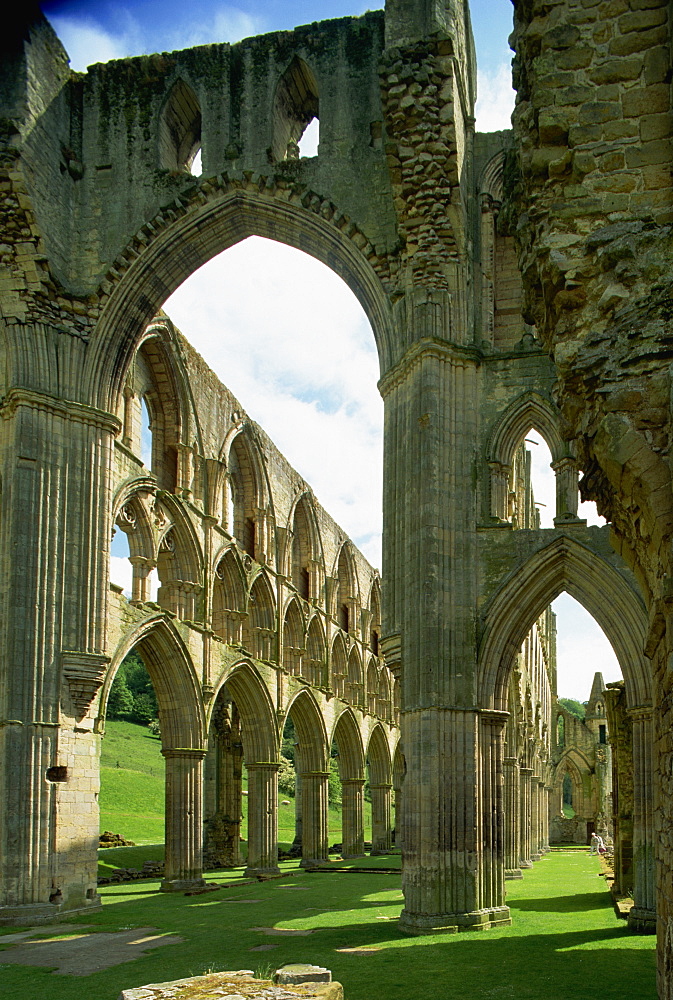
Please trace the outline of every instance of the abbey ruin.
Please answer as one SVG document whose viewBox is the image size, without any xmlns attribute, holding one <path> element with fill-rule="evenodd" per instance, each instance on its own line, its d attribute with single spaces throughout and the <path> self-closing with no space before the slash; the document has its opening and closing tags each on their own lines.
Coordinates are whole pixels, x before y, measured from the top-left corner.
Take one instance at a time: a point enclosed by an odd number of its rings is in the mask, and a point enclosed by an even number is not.
<svg viewBox="0 0 673 1000">
<path fill-rule="evenodd" d="M 388 0 L 383 10 L 245 40 L 100 64 L 76 74 L 48 22 L 36 12 L 3 38 L 0 71 L 1 344 L 0 554 L 1 588 L 0 923 L 31 924 L 97 906 L 98 764 L 109 687 L 126 652 L 138 647 L 158 693 L 167 781 L 166 891 L 201 881 L 203 849 L 229 857 L 241 754 L 250 779 L 249 870 L 275 870 L 276 775 L 284 720 L 294 718 L 300 774 L 304 863 L 326 857 L 326 758 L 332 738 L 338 740 L 344 793 L 344 853 L 362 854 L 362 789 L 368 760 L 374 816 L 374 851 L 390 848 L 393 822 L 403 857 L 403 929 L 413 934 L 486 928 L 510 921 L 504 886 L 548 847 L 550 817 L 558 812 L 558 717 L 552 703 L 553 598 L 566 590 L 594 616 L 614 647 L 625 682 L 608 688 L 602 706 L 613 743 L 613 781 L 629 811 L 614 818 L 617 870 L 633 890 L 632 928 L 658 932 L 659 996 L 673 998 L 673 490 L 671 482 L 671 10 L 665 0 L 514 0 L 516 110 L 511 131 L 480 135 L 473 125 L 476 71 L 467 0 Z M 210 258 L 252 234 L 302 249 L 333 269 L 359 297 L 376 338 L 385 411 L 383 579 L 370 566 L 160 309 L 172 291 Z M 557 486 L 554 528 L 537 526 L 521 445 L 531 427 L 550 445 Z M 127 534 L 134 573 L 130 601 L 108 580 L 112 531 Z M 321 120 L 318 156 L 297 158 L 297 142 L 314 116 Z M 152 418 L 152 468 L 138 454 L 141 399 Z M 610 524 L 590 528 L 578 516 L 578 487 Z M 161 585 L 154 603 L 146 581 L 156 567 Z M 583 784 L 576 758 L 559 771 Z M 202 174 L 188 171 L 201 149 Z"/>
</svg>

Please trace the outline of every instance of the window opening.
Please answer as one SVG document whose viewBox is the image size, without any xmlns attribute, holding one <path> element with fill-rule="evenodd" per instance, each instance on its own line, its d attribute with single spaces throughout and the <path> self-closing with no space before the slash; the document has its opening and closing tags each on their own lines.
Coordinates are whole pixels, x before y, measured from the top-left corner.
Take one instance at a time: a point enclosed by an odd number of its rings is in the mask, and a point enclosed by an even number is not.
<svg viewBox="0 0 673 1000">
<path fill-rule="evenodd" d="M 307 158 L 317 156 L 319 151 L 319 119 L 315 116 L 306 127 L 297 144 L 299 156 Z"/>
<path fill-rule="evenodd" d="M 143 396 L 140 403 L 141 416 L 140 417 L 140 456 L 143 463 L 148 469 L 152 469 L 152 452 L 153 440 L 151 420 L 148 405 Z"/>
</svg>

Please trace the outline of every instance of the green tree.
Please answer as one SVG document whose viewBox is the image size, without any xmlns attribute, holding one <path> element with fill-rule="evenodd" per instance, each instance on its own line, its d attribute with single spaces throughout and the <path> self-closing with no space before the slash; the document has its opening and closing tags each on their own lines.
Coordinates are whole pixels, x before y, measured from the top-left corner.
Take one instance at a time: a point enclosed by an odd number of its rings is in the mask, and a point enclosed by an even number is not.
<svg viewBox="0 0 673 1000">
<path fill-rule="evenodd" d="M 128 717 L 133 714 L 134 702 L 134 698 L 132 693 L 128 686 L 122 664 L 116 675 L 110 690 L 107 708 L 107 717 L 110 719 L 120 719 Z"/>
<path fill-rule="evenodd" d="M 586 703 L 581 703 L 575 699 L 565 698 L 559 698 L 559 703 L 569 712 L 578 718 L 583 720 L 585 718 L 586 710 Z"/>
<path fill-rule="evenodd" d="M 283 755 L 280 756 L 280 766 L 278 774 L 278 786 L 279 790 L 287 794 L 295 795 L 296 786 L 296 775 L 293 763 Z"/>
</svg>

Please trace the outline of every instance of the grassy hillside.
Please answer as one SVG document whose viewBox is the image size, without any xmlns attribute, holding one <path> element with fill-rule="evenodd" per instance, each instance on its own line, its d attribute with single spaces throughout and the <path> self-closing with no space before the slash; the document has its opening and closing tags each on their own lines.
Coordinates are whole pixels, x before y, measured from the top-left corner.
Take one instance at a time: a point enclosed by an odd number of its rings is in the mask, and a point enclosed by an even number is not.
<svg viewBox="0 0 673 1000">
<path fill-rule="evenodd" d="M 105 737 L 102 742 L 100 812 L 100 829 L 120 834 L 139 845 L 162 844 L 164 839 L 164 760 L 162 756 L 160 739 L 151 735 L 147 727 L 124 721 L 107 721 Z M 279 796 L 278 823 L 278 836 L 281 847 L 288 847 L 294 837 L 294 797 L 282 792 Z M 341 842 L 341 809 L 329 808 L 330 843 Z M 365 801 L 364 818 L 366 840 L 371 839 L 371 804 Z M 244 794 L 242 837 L 247 837 L 247 798 Z M 247 790 L 247 780 L 244 776 L 243 788 Z M 290 805 L 283 805 L 282 801 L 289 801 Z"/>
</svg>

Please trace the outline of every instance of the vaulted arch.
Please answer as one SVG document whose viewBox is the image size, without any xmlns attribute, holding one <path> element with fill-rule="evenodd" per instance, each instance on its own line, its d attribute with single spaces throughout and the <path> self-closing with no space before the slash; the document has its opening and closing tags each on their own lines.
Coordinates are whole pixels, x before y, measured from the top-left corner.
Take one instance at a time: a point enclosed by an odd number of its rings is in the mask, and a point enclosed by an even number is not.
<svg viewBox="0 0 673 1000">
<path fill-rule="evenodd" d="M 118 668 L 125 656 L 137 647 L 153 683 L 160 712 L 163 749 L 186 748 L 200 749 L 204 746 L 206 737 L 206 721 L 201 696 L 200 682 L 189 652 L 172 620 L 161 615 L 148 618 L 124 636 L 114 653 L 103 685 L 99 715 L 104 718 L 111 686 Z"/>
<path fill-rule="evenodd" d="M 297 694 L 288 707 L 288 712 L 294 724 L 298 743 L 295 749 L 299 760 L 297 768 L 298 772 L 309 772 L 318 773 L 326 771 L 328 762 L 328 739 L 324 721 L 314 697 L 310 692 L 305 689 Z"/>
<path fill-rule="evenodd" d="M 370 773 L 370 781 L 372 785 L 388 784 L 392 783 L 392 765 L 389 746 L 382 726 L 378 723 L 373 729 L 370 735 L 367 750 L 367 757 Z"/>
<path fill-rule="evenodd" d="M 246 763 L 271 762 L 278 760 L 279 737 L 274 708 L 266 686 L 251 663 L 244 661 L 234 667 L 224 680 L 226 690 L 236 703 L 242 724 L 242 739 Z M 211 704 L 215 706 L 220 688 L 215 694 Z"/>
<path fill-rule="evenodd" d="M 116 412 L 127 367 L 147 325 L 173 291 L 200 266 L 225 249 L 253 234 L 267 237 L 300 249 L 331 267 L 347 283 L 361 303 L 371 323 L 384 371 L 392 360 L 392 310 L 381 280 L 388 274 L 386 262 L 378 258 L 374 248 L 335 207 L 308 190 L 296 189 L 289 199 L 286 187 L 277 188 L 271 180 L 252 177 L 243 179 L 209 178 L 206 192 L 199 190 L 181 200 L 172 215 L 161 214 L 148 222 L 129 245 L 111 276 L 112 288 L 90 341 L 82 387 L 82 396 L 105 411 Z"/>
<path fill-rule="evenodd" d="M 479 702 L 481 706 L 506 710 L 509 674 L 525 638 L 533 623 L 562 591 L 566 591 L 587 609 L 602 628 L 612 645 L 624 676 L 628 703 L 632 706 L 651 704 L 651 674 L 643 652 L 647 630 L 647 616 L 641 600 L 620 574 L 604 559 L 567 535 L 560 535 L 535 554 L 508 576 L 483 613 L 478 668 Z"/>
<path fill-rule="evenodd" d="M 339 755 L 338 759 L 339 773 L 342 780 L 358 780 L 364 778 L 364 751 L 359 729 L 353 713 L 350 709 L 346 709 L 339 716 L 333 731 L 333 739 L 338 745 Z"/>
</svg>

